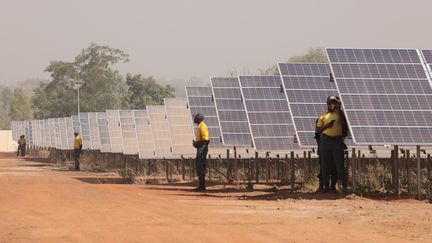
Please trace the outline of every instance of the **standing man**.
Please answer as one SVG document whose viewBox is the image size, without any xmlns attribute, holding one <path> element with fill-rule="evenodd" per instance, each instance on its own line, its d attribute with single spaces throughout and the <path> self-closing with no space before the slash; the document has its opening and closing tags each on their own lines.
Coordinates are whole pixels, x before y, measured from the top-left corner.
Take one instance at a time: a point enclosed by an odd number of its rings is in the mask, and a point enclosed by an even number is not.
<svg viewBox="0 0 432 243">
<path fill-rule="evenodd" d="M 75 167 L 75 171 L 80 171 L 80 156 L 82 149 L 82 141 L 77 130 L 76 132 L 75 130 L 74 135 L 74 155 Z"/>
<path fill-rule="evenodd" d="M 25 135 L 21 135 L 19 140 L 18 141 L 18 146 L 17 157 L 21 154 L 22 157 L 24 157 L 26 152 L 26 142 Z"/>
<path fill-rule="evenodd" d="M 329 192 L 329 174 L 332 161 L 336 168 L 338 178 L 341 180 L 343 192 L 347 190 L 347 178 L 344 166 L 344 151 L 345 147 L 343 139 L 343 127 L 344 119 L 341 117 L 340 112 L 337 108 L 338 99 L 334 96 L 329 96 L 327 99 L 327 111 L 322 113 L 319 117 L 316 128 L 316 133 L 321 134 L 320 137 L 319 151 L 321 159 L 321 177 L 323 184 L 323 192 Z"/>
<path fill-rule="evenodd" d="M 199 179 L 199 186 L 194 191 L 202 191 L 206 190 L 205 184 L 206 164 L 206 159 L 208 151 L 209 137 L 208 129 L 204 121 L 204 116 L 199 113 L 194 116 L 194 122 L 197 126 L 196 138 L 193 142 L 193 147 L 197 148 L 196 163 L 197 174 Z"/>
</svg>

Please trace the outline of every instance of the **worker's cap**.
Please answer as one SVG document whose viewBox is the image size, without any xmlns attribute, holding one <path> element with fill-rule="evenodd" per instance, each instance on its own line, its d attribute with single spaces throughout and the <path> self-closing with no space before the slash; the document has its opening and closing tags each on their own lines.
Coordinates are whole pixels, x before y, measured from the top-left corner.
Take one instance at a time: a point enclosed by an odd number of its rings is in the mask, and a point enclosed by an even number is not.
<svg viewBox="0 0 432 243">
<path fill-rule="evenodd" d="M 330 103 L 334 101 L 334 102 L 338 102 L 338 100 L 336 96 L 328 96 L 327 101 L 327 103 Z"/>
<path fill-rule="evenodd" d="M 198 113 L 194 115 L 194 119 L 203 120 L 204 120 L 204 115 L 200 113 Z"/>
</svg>

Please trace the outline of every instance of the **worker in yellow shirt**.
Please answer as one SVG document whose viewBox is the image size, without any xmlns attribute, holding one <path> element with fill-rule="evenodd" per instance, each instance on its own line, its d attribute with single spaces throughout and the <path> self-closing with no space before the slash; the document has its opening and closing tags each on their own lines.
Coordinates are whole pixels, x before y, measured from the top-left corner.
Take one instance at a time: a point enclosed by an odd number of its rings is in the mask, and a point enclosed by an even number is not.
<svg viewBox="0 0 432 243">
<path fill-rule="evenodd" d="M 347 191 L 347 178 L 344 166 L 344 151 L 345 147 L 343 135 L 344 135 L 343 130 L 345 119 L 341 116 L 341 112 L 337 108 L 338 99 L 334 96 L 329 96 L 327 99 L 327 111 L 322 113 L 319 117 L 316 126 L 316 133 L 320 134 L 319 147 L 319 152 L 321 160 L 321 168 L 322 192 L 327 192 L 330 190 L 329 185 L 329 171 L 333 162 L 337 172 L 337 176 L 341 182 L 343 191 Z"/>
<path fill-rule="evenodd" d="M 199 113 L 194 116 L 194 121 L 197 125 L 196 139 L 193 142 L 193 146 L 197 149 L 196 162 L 196 166 L 197 174 L 199 181 L 199 186 L 194 191 L 203 191 L 206 189 L 205 185 L 206 163 L 206 159 L 208 151 L 209 137 L 208 129 L 204 121 L 204 116 Z"/>
<path fill-rule="evenodd" d="M 19 140 L 18 141 L 18 146 L 17 157 L 21 154 L 22 157 L 24 157 L 26 152 L 26 142 L 25 135 L 21 135 Z"/>
<path fill-rule="evenodd" d="M 78 132 L 76 130 L 74 133 L 74 155 L 75 167 L 75 171 L 80 171 L 80 156 L 82 149 L 82 141 L 80 137 Z"/>
</svg>

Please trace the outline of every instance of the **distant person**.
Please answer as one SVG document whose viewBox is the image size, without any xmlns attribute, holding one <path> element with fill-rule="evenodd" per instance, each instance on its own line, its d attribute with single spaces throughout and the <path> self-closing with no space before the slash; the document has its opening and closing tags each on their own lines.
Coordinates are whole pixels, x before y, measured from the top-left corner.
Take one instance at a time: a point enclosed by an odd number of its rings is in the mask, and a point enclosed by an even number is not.
<svg viewBox="0 0 432 243">
<path fill-rule="evenodd" d="M 22 157 L 24 157 L 26 153 L 26 142 L 25 135 L 21 135 L 19 140 L 18 141 L 18 146 L 17 157 L 21 154 Z"/>
<path fill-rule="evenodd" d="M 329 178 L 331 166 L 333 162 L 337 172 L 337 175 L 342 184 L 342 189 L 345 193 L 347 189 L 347 178 L 344 166 L 344 152 L 346 145 L 344 144 L 343 129 L 344 118 L 341 116 L 340 112 L 337 108 L 338 99 L 334 96 L 329 96 L 327 99 L 327 111 L 321 114 L 318 119 L 316 127 L 316 133 L 320 135 L 319 152 L 321 160 L 321 170 L 320 168 L 322 183 L 322 192 L 326 192 L 330 191 L 329 184 Z"/>
<path fill-rule="evenodd" d="M 82 141 L 80 137 L 78 132 L 76 130 L 74 133 L 74 155 L 75 167 L 75 171 L 80 171 L 80 157 L 82 150 Z"/>
<path fill-rule="evenodd" d="M 204 116 L 199 113 L 194 116 L 194 121 L 197 125 L 196 139 L 193 142 L 193 146 L 197 149 L 196 162 L 196 166 L 197 174 L 199 181 L 199 186 L 194 191 L 202 191 L 206 190 L 205 184 L 206 164 L 206 159 L 208 151 L 209 137 L 208 129 L 204 121 Z"/>
</svg>

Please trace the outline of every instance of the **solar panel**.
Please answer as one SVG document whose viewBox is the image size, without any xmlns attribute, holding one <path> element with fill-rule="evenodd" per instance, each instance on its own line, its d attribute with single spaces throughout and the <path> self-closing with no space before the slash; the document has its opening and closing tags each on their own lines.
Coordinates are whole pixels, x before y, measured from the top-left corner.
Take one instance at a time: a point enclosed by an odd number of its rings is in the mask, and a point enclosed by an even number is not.
<svg viewBox="0 0 432 243">
<path fill-rule="evenodd" d="M 77 132 L 81 135 L 81 129 L 80 120 L 78 115 L 74 115 L 70 117 L 72 118 L 72 124 L 74 132 L 74 133 Z"/>
<path fill-rule="evenodd" d="M 359 144 L 369 145 L 380 144 L 415 145 L 427 145 L 432 144 L 432 126 L 429 122 L 432 118 L 432 90 L 430 84 L 430 77 L 426 74 L 424 65 L 422 64 L 420 52 L 415 49 L 345 49 L 327 48 L 326 51 L 331 64 L 331 68 L 335 78 L 335 82 L 345 108 L 346 115 L 354 141 Z"/>
<path fill-rule="evenodd" d="M 91 143 L 90 128 L 89 113 L 87 112 L 80 112 L 79 115 L 80 126 L 81 130 L 81 134 L 80 134 L 82 141 L 82 149 L 91 149 Z"/>
<path fill-rule="evenodd" d="M 55 119 L 53 118 L 48 118 L 48 123 L 49 123 L 48 127 L 49 131 L 50 139 L 49 147 L 54 148 L 56 148 L 56 142 L 55 135 L 56 137 L 55 124 Z"/>
<path fill-rule="evenodd" d="M 41 146 L 41 120 L 37 120 L 33 121 L 35 122 L 34 128 L 35 132 L 34 143 L 36 146 Z"/>
<path fill-rule="evenodd" d="M 421 51 L 425 62 L 426 62 L 428 71 L 432 78 L 432 50 L 423 50 Z"/>
<path fill-rule="evenodd" d="M 107 115 L 108 125 L 110 137 L 111 151 L 113 153 L 122 153 L 123 151 L 123 143 L 120 125 L 119 111 L 117 110 L 108 110 L 106 111 Z"/>
<path fill-rule="evenodd" d="M 44 146 L 47 147 L 51 147 L 51 137 L 50 120 L 48 119 L 44 119 L 44 123 L 45 141 Z"/>
<path fill-rule="evenodd" d="M 165 108 L 163 105 L 148 105 L 147 108 L 149 118 L 153 134 L 154 141 L 156 153 L 156 156 L 161 158 L 163 157 L 167 157 L 171 155 L 171 145 L 169 129 L 168 124 L 166 117 Z"/>
<path fill-rule="evenodd" d="M 67 131 L 66 122 L 65 118 L 58 118 L 59 125 L 60 141 L 60 149 L 65 150 L 67 149 L 67 138 L 68 136 Z"/>
<path fill-rule="evenodd" d="M 239 76 L 240 85 L 249 124 L 255 149 L 259 151 L 283 151 L 298 148 L 298 144 L 294 143 L 294 138 L 295 132 L 284 90 L 282 88 L 282 82 L 280 76 Z"/>
<path fill-rule="evenodd" d="M 100 135 L 98 121 L 97 113 L 95 112 L 89 112 L 88 114 L 89 118 L 90 136 L 90 142 L 91 140 L 90 149 L 93 150 L 100 150 Z"/>
<path fill-rule="evenodd" d="M 252 140 L 246 113 L 242 100 L 241 92 L 239 82 L 237 77 L 211 77 L 211 84 L 216 107 L 219 119 L 223 144 L 229 146 L 252 146 Z"/>
<path fill-rule="evenodd" d="M 196 149 L 192 146 L 193 134 L 193 129 L 190 114 L 187 107 L 187 98 L 165 98 L 164 101 L 167 118 L 171 139 L 172 153 L 175 155 L 192 155 L 196 154 Z"/>
<path fill-rule="evenodd" d="M 66 141 L 65 146 L 66 144 L 65 150 L 72 150 L 74 145 L 74 139 L 73 141 L 74 136 L 74 132 L 73 125 L 72 117 L 65 117 L 66 129 Z"/>
<path fill-rule="evenodd" d="M 323 112 L 327 110 L 326 103 L 326 98 L 330 95 L 338 95 L 338 94 L 335 84 L 329 82 L 329 74 L 331 71 L 329 64 L 323 63 L 278 63 L 279 72 L 283 81 L 283 85 L 290 108 L 298 142 L 301 147 L 316 147 L 316 142 L 314 138 L 315 134 L 315 126 L 317 117 Z"/>
<path fill-rule="evenodd" d="M 107 152 L 111 152 L 110 136 L 108 124 L 107 116 L 106 112 L 97 112 L 98 124 L 99 128 L 100 146 L 100 151 L 105 153 Z"/>
<path fill-rule="evenodd" d="M 153 135 L 148 115 L 147 110 L 134 110 L 134 113 L 136 128 L 138 143 L 138 150 L 139 158 L 142 159 L 154 158 L 155 156 L 155 146 L 153 140 Z"/>
<path fill-rule="evenodd" d="M 190 119 L 193 124 L 193 120 L 192 116 L 198 113 L 204 114 L 205 118 L 205 122 L 208 128 L 209 132 L 209 141 L 210 139 L 209 148 L 219 148 L 223 146 L 221 139 L 221 135 L 219 123 L 219 119 L 217 113 L 211 87 L 205 86 L 200 87 L 185 87 L 189 110 L 190 112 Z M 195 137 L 196 126 L 195 124 L 193 130 Z"/>
<path fill-rule="evenodd" d="M 123 153 L 126 154 L 131 155 L 138 154 L 138 148 L 137 135 L 135 125 L 135 121 L 134 114 L 132 110 L 119 110 L 120 122 L 121 131 L 123 143 Z"/>
</svg>

